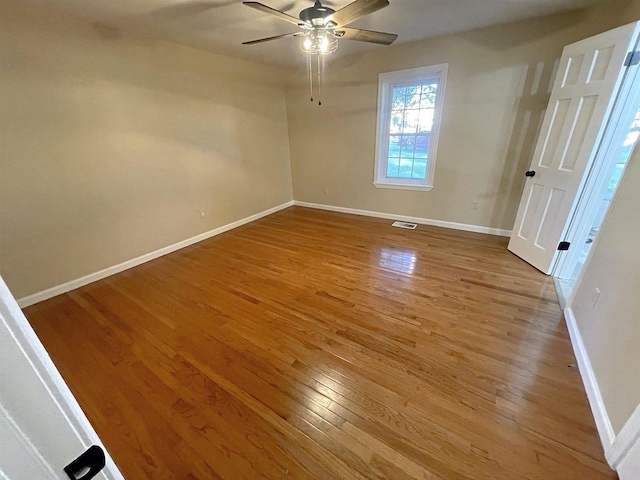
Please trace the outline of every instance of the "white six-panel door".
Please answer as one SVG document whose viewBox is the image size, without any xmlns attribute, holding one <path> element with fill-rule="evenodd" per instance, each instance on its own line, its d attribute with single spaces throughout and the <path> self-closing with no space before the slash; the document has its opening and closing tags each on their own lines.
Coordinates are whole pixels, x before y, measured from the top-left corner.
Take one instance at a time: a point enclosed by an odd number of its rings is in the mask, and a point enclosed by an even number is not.
<svg viewBox="0 0 640 480">
<path fill-rule="evenodd" d="M 544 273 L 550 274 L 558 252 L 558 245 L 566 228 L 587 172 L 596 153 L 601 137 L 626 69 L 624 63 L 628 53 L 633 50 L 638 37 L 640 22 L 636 22 L 569 45 L 564 49 L 532 162 L 527 180 L 508 247 L 511 251 Z"/>
</svg>

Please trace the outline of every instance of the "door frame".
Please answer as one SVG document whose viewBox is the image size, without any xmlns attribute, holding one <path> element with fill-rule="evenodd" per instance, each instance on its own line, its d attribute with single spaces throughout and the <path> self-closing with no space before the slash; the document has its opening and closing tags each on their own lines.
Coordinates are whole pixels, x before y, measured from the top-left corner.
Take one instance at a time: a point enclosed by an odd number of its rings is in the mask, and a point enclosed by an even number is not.
<svg viewBox="0 0 640 480">
<path fill-rule="evenodd" d="M 624 67 L 626 71 L 607 121 L 603 135 L 578 196 L 578 200 L 570 216 L 562 238 L 575 247 L 556 256 L 552 269 L 551 275 L 562 279 L 569 278 L 578 261 L 582 248 L 578 248 L 586 241 L 594 219 L 600 206 L 602 191 L 609 180 L 615 167 L 615 156 L 640 106 L 640 64 L 632 67 Z M 570 306 L 581 277 L 582 271 L 578 278 L 570 296 L 566 300 L 567 306 Z M 605 222 L 609 210 L 615 196 L 614 192 L 601 224 Z M 583 270 L 593 249 L 593 245 L 583 265 Z M 640 39 L 633 48 L 636 52 L 640 47 Z M 623 170 L 620 181 L 625 174 Z"/>
</svg>

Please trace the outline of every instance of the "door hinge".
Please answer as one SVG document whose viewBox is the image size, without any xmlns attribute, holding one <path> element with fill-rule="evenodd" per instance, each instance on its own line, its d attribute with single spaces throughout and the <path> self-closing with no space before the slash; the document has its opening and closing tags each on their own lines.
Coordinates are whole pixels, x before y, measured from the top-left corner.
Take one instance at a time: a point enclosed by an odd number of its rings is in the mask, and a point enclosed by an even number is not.
<svg viewBox="0 0 640 480">
<path fill-rule="evenodd" d="M 638 51 L 633 51 L 628 53 L 625 60 L 624 65 L 625 66 L 632 66 L 640 64 L 640 50 L 636 50 Z"/>
<path fill-rule="evenodd" d="M 560 251 L 566 251 L 568 250 L 570 246 L 570 242 L 563 241 L 559 243 L 557 250 Z"/>
</svg>

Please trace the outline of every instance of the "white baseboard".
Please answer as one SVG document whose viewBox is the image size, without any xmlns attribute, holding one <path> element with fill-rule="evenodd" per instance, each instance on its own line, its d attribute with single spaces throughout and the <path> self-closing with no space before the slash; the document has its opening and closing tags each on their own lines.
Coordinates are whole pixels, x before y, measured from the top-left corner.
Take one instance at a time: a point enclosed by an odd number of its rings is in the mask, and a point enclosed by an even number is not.
<svg viewBox="0 0 640 480">
<path fill-rule="evenodd" d="M 630 480 L 640 478 L 640 462 L 630 458 L 640 453 L 640 404 L 635 410 L 617 435 L 616 435 L 609 418 L 585 347 L 578 329 L 575 317 L 571 307 L 564 309 L 565 317 L 571 341 L 578 365 L 596 424 L 607 462 L 612 469 L 617 470 L 622 480 Z M 635 471 L 634 476 L 629 474 L 631 470 Z"/>
<path fill-rule="evenodd" d="M 19 307 L 23 308 L 48 299 L 110 276 L 160 257 L 199 242 L 241 226 L 269 215 L 294 205 L 293 200 L 285 203 L 215 229 L 198 235 L 149 253 L 116 265 L 45 290 L 22 298 L 18 300 Z"/>
<path fill-rule="evenodd" d="M 616 436 L 607 413 L 599 388 L 598 384 L 585 347 L 578 329 L 575 317 L 570 307 L 564 310 L 565 319 L 576 359 L 596 425 L 605 454 L 609 452 L 616 439 Z M 607 457 L 610 467 L 615 468 L 611 463 Z"/>
<path fill-rule="evenodd" d="M 474 225 L 458 223 L 424 218 L 407 216 L 401 215 L 342 207 L 298 201 L 294 201 L 294 205 L 304 207 L 365 216 L 395 220 L 454 229 L 508 237 L 512 234 L 510 230 L 499 229 Z"/>
<path fill-rule="evenodd" d="M 636 438 L 625 450 L 625 452 L 616 465 L 616 469 L 619 476 L 620 480 L 636 480 L 640 479 L 640 436 L 636 436 Z M 631 419 L 636 419 L 634 423 L 636 433 L 640 432 L 638 421 L 640 421 L 640 405 L 635 411 L 631 418 L 623 428 L 618 437 L 622 437 L 624 431 L 626 427 L 631 421 Z"/>
<path fill-rule="evenodd" d="M 635 410 L 617 435 L 610 449 L 605 452 L 605 456 L 608 462 L 613 468 L 618 469 L 621 463 L 626 459 L 629 454 L 634 455 L 640 454 L 640 405 L 638 405 Z M 638 468 L 636 479 L 640 478 L 640 462 L 637 461 Z M 633 448 L 634 454 L 630 453 Z"/>
<path fill-rule="evenodd" d="M 511 232 L 506 230 L 414 217 L 341 207 L 296 201 L 290 201 L 267 210 L 171 245 L 119 264 L 25 297 L 19 299 L 18 303 L 21 308 L 29 306 L 70 291 L 144 263 L 180 249 L 228 231 L 294 205 L 343 213 L 398 220 L 428 225 L 502 236 L 510 236 Z"/>
</svg>

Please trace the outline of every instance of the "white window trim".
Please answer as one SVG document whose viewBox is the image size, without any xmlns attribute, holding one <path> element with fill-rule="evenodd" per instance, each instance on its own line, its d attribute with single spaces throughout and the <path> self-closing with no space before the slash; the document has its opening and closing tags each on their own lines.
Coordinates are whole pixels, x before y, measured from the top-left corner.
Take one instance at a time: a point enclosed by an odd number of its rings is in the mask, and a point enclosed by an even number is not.
<svg viewBox="0 0 640 480">
<path fill-rule="evenodd" d="M 373 185 L 377 188 L 384 188 L 428 191 L 433 190 L 437 148 L 441 123 L 448 68 L 449 63 L 379 74 L 375 161 L 374 178 Z M 394 179 L 386 177 L 387 154 L 389 146 L 389 135 L 387 129 L 390 121 L 391 109 L 391 97 L 394 86 L 427 81 L 434 78 L 439 78 L 434 115 L 434 127 L 431 131 L 427 166 L 428 170 L 425 180 L 403 179 Z"/>
</svg>

